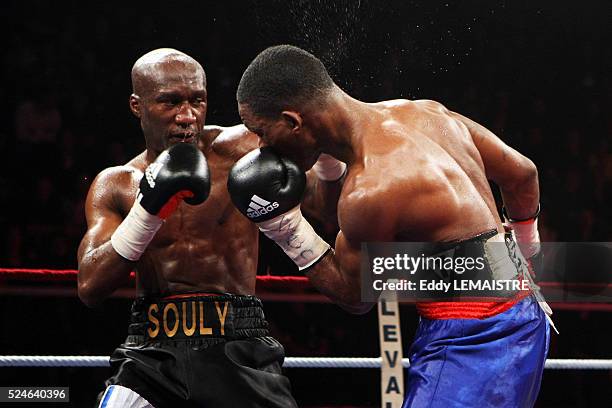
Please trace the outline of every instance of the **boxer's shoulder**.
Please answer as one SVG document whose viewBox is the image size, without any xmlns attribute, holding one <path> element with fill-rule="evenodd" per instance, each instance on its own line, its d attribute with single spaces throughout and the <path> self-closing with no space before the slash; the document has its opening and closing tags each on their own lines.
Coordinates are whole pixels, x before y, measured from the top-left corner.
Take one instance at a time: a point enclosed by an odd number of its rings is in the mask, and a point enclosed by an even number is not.
<svg viewBox="0 0 612 408">
<path fill-rule="evenodd" d="M 109 167 L 101 171 L 95 178 L 90 187 L 90 195 L 101 200 L 111 200 L 116 203 L 130 203 L 134 200 L 139 181 L 142 177 L 144 169 L 146 166 L 143 153 L 123 165 Z M 121 205 L 118 207 L 125 207 Z"/>
<path fill-rule="evenodd" d="M 227 128 L 222 126 L 214 125 L 205 125 L 202 132 L 202 137 L 203 139 L 207 139 L 213 141 Z"/>
<path fill-rule="evenodd" d="M 259 139 L 256 135 L 248 130 L 243 124 L 221 128 L 220 131 L 212 143 L 212 149 L 216 154 L 236 160 L 258 147 Z"/>
<path fill-rule="evenodd" d="M 414 101 L 406 99 L 395 99 L 393 100 L 387 100 L 376 103 L 377 106 L 384 109 L 403 109 L 413 105 Z"/>
<path fill-rule="evenodd" d="M 415 106 L 421 109 L 426 110 L 431 112 L 447 114 L 449 113 L 449 110 L 441 103 L 437 101 L 425 99 L 418 100 L 412 101 Z"/>
<path fill-rule="evenodd" d="M 109 167 L 101 171 L 96 177 L 93 183 L 107 184 L 112 183 L 120 187 L 130 185 L 139 181 L 143 174 L 146 164 L 141 156 L 139 155 L 125 164 L 116 166 Z"/>
<path fill-rule="evenodd" d="M 431 110 L 441 112 L 448 112 L 445 106 L 441 103 L 437 101 L 426 99 L 413 100 L 405 99 L 395 99 L 393 100 L 387 100 L 376 103 L 375 105 L 379 107 L 379 108 L 388 109 L 392 111 L 397 110 L 405 110 L 409 109 L 418 110 Z"/>
<path fill-rule="evenodd" d="M 443 104 L 437 101 L 425 99 L 417 100 L 408 100 L 402 99 L 400 100 L 396 100 L 386 101 L 386 105 L 392 117 L 401 123 L 415 121 L 415 116 L 420 118 L 433 116 L 438 117 L 445 116 L 449 116 L 451 113 Z"/>
<path fill-rule="evenodd" d="M 380 108 L 385 118 L 383 122 L 385 128 L 394 129 L 418 126 L 418 124 L 432 120 L 446 120 L 450 117 L 452 112 L 447 109 L 442 103 L 432 100 L 417 100 L 397 99 L 395 100 L 390 100 L 377 103 L 376 106 Z"/>
</svg>

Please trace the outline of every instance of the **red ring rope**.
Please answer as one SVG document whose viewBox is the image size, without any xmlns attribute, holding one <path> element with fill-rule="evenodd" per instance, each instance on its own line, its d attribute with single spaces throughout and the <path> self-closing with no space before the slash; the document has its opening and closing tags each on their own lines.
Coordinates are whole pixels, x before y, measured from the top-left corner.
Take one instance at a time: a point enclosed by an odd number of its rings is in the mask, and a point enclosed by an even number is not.
<svg viewBox="0 0 612 408">
<path fill-rule="evenodd" d="M 23 268 L 0 268 L 0 278 L 20 280 L 41 281 L 76 281 L 77 277 L 78 271 L 73 269 L 45 269 Z M 289 276 L 257 275 L 257 282 L 260 283 L 280 287 L 285 284 L 290 287 L 303 289 L 309 287 L 308 278 L 300 276 Z M 574 282 L 568 283 L 552 281 L 546 282 L 539 282 L 537 286 L 548 288 L 570 287 L 581 288 L 612 288 L 612 284 L 598 283 L 586 283 Z M 130 276 L 134 278 L 134 271 Z"/>
<path fill-rule="evenodd" d="M 17 268 L 0 268 L 0 279 L 22 280 L 33 281 L 51 281 L 56 282 L 60 281 L 71 282 L 76 281 L 78 272 L 77 270 L 69 269 L 39 269 Z M 257 277 L 257 283 L 265 285 L 268 288 L 285 288 L 289 287 L 299 289 L 304 289 L 310 287 L 307 277 L 295 276 L 280 276 L 262 275 Z M 135 275 L 133 271 L 129 276 L 133 279 Z"/>
<path fill-rule="evenodd" d="M 280 300 L 287 300 L 281 295 L 292 293 L 291 299 L 295 301 L 301 300 L 306 301 L 325 302 L 329 300 L 322 296 L 310 285 L 308 278 L 301 276 L 283 276 L 259 275 L 257 279 L 258 296 L 262 290 L 269 298 Z M 38 282 L 76 282 L 78 271 L 73 269 L 44 269 L 22 268 L 0 268 L 0 281 L 7 280 Z M 612 311 L 612 303 L 592 303 L 588 302 L 582 303 L 552 302 L 551 306 L 556 309 L 591 311 Z M 539 282 L 538 285 L 543 288 L 552 289 L 567 287 L 580 288 L 603 288 L 612 290 L 612 284 L 598 283 L 568 283 L 552 281 L 548 282 Z M 132 271 L 131 278 L 135 276 Z"/>
</svg>

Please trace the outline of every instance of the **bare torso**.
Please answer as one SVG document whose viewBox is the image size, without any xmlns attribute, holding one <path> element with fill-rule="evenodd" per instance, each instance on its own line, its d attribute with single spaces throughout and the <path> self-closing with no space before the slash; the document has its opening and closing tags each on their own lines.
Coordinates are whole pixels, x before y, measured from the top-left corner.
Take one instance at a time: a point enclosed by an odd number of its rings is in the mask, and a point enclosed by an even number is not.
<svg viewBox="0 0 612 408">
<path fill-rule="evenodd" d="M 355 242 L 393 239 L 399 241 L 445 242 L 465 239 L 492 229 L 503 231 L 489 184 L 486 177 L 482 160 L 467 128 L 440 104 L 432 101 L 418 101 L 396 100 L 370 105 L 376 113 L 362 130 L 361 142 L 356 148 L 355 154 L 358 160 L 350 167 L 338 205 L 340 227 L 347 239 Z M 392 231 L 391 236 L 381 230 Z M 369 230 L 364 232 L 364 222 Z"/>
<path fill-rule="evenodd" d="M 214 140 L 208 143 L 201 141 L 199 145 L 207 159 L 211 176 L 211 190 L 208 199 L 202 204 L 194 206 L 181 202 L 176 210 L 165 222 L 136 265 L 138 295 L 163 295 L 197 291 L 242 294 L 254 294 L 258 252 L 258 229 L 233 206 L 226 187 L 228 172 L 237 159 L 258 146 L 258 138 L 241 126 L 231 128 L 205 127 L 203 140 Z M 114 185 L 109 193 L 114 195 L 117 210 L 123 218 L 127 215 L 135 199 L 139 182 L 148 164 L 145 151 L 125 165 L 118 168 Z"/>
</svg>

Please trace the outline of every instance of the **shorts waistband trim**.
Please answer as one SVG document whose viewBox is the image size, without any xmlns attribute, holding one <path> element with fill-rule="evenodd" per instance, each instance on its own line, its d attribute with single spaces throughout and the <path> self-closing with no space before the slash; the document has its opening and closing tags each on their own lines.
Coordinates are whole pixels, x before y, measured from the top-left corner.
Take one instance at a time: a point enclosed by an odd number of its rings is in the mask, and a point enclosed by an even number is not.
<svg viewBox="0 0 612 408">
<path fill-rule="evenodd" d="M 131 321 L 128 331 L 130 339 L 137 342 L 152 341 L 168 341 L 191 340 L 203 338 L 216 338 L 235 339 L 265 336 L 269 335 L 268 325 L 264 315 L 261 301 L 256 296 L 250 296 L 227 294 L 192 293 L 167 296 L 162 298 L 137 298 L 132 305 Z"/>
</svg>

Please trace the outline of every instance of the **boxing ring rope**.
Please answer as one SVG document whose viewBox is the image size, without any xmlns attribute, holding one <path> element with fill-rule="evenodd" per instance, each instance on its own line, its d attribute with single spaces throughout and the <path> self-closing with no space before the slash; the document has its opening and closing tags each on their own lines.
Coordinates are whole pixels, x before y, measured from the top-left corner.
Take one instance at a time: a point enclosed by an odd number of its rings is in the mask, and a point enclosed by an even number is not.
<svg viewBox="0 0 612 408">
<path fill-rule="evenodd" d="M 0 279 L 28 281 L 67 282 L 75 282 L 77 279 L 78 271 L 73 269 L 9 268 L 4 268 L 0 267 Z M 289 276 L 257 275 L 257 283 L 267 287 L 279 288 L 304 289 L 311 288 L 307 278 L 303 276 Z M 545 288 L 554 288 L 566 285 L 577 287 L 600 287 L 604 286 L 611 287 L 611 284 L 588 283 L 572 282 L 574 283 L 551 282 L 538 282 L 538 286 Z M 135 277 L 135 273 L 131 272 L 130 277 L 132 281 Z"/>
<path fill-rule="evenodd" d="M 73 269 L 56 269 L 34 268 L 8 268 L 0 267 L 0 279 L 31 281 L 66 282 L 75 282 L 77 279 L 78 271 Z M 264 275 L 257 275 L 257 283 L 261 284 L 287 288 L 289 286 L 293 289 L 299 289 L 310 288 L 307 277 L 301 276 L 286 276 Z M 611 284 L 587 283 L 573 282 L 568 285 L 588 288 L 591 287 L 612 286 Z M 538 282 L 538 286 L 543 287 L 561 287 L 569 283 L 557 282 Z M 135 276 L 135 272 L 131 272 L 130 277 L 133 280 Z"/>
<path fill-rule="evenodd" d="M 22 268 L 0 268 L 0 278 L 7 279 L 34 281 L 72 282 L 77 280 L 78 271 L 73 269 L 44 269 Z M 265 284 L 268 283 L 272 284 L 276 283 L 283 284 L 288 284 L 295 288 L 304 288 L 309 286 L 307 277 L 297 276 L 281 276 L 259 275 L 256 282 Z M 136 276 L 133 271 L 130 275 L 132 279 Z"/>
<path fill-rule="evenodd" d="M 0 283 L 2 279 L 26 281 L 47 282 L 76 282 L 78 271 L 71 269 L 39 269 L 17 268 L 0 268 Z M 257 284 L 261 284 L 268 288 L 280 288 L 305 289 L 310 287 L 307 278 L 302 276 L 285 276 L 257 275 Z M 132 281 L 135 277 L 135 273 L 131 272 L 130 277 Z"/>
<path fill-rule="evenodd" d="M 109 356 L 48 356 L 0 355 L 0 367 L 109 367 Z M 380 368 L 382 360 L 380 357 L 369 358 L 363 357 L 287 357 L 284 363 L 284 368 Z M 53 269 L 0 268 L 0 281 L 5 280 L 48 282 L 76 282 L 78 271 L 70 269 L 57 270 Z M 298 296 L 306 290 L 313 290 L 306 277 L 294 276 L 267 276 L 257 276 L 258 289 L 269 290 L 273 300 L 274 291 L 281 289 L 285 291 L 291 290 L 290 296 Z M 545 364 L 545 369 L 558 370 L 612 370 L 612 359 L 548 359 Z M 599 305 L 589 304 L 569 306 L 569 308 L 577 310 L 612 311 L 612 305 L 606 304 Z M 541 288 L 559 286 L 558 282 L 539 282 Z M 319 301 L 324 300 L 323 296 L 313 293 L 314 299 Z M 405 358 L 402 361 L 403 367 L 409 367 L 409 360 Z M 131 275 L 132 281 L 135 275 L 133 271 Z"/>
<path fill-rule="evenodd" d="M 9 295 L 21 295 L 25 294 L 49 296 L 76 296 L 76 290 L 75 286 L 62 286 L 54 285 L 50 287 L 36 286 L 29 287 L 16 285 L 2 285 L 2 281 L 70 283 L 76 282 L 78 271 L 73 269 L 64 269 L 0 268 L 0 294 Z M 329 303 L 330 301 L 311 287 L 306 277 L 300 276 L 284 276 L 258 275 L 257 280 L 257 295 L 265 301 L 304 302 Z M 548 302 L 554 310 L 593 311 L 612 312 L 612 304 L 605 303 Z M 128 287 L 117 290 L 112 296 L 116 297 L 131 298 L 135 296 L 132 288 Z M 557 288 L 567 283 L 551 282 L 537 282 L 546 297 L 546 290 Z M 586 287 L 601 286 L 601 284 L 572 283 L 571 286 Z M 131 281 L 134 281 L 135 274 L 131 272 Z M 612 290 L 612 284 L 604 285 Z"/>
<path fill-rule="evenodd" d="M 110 356 L 36 356 L 10 355 L 8 356 L 0 356 L 0 367 L 110 367 Z M 380 368 L 382 360 L 381 358 L 351 357 L 287 357 L 283 363 L 283 368 Z M 548 359 L 545 364 L 545 369 L 560 370 L 612 370 L 612 359 Z M 402 364 L 406 369 L 410 364 L 408 358 L 403 358 Z"/>
</svg>

